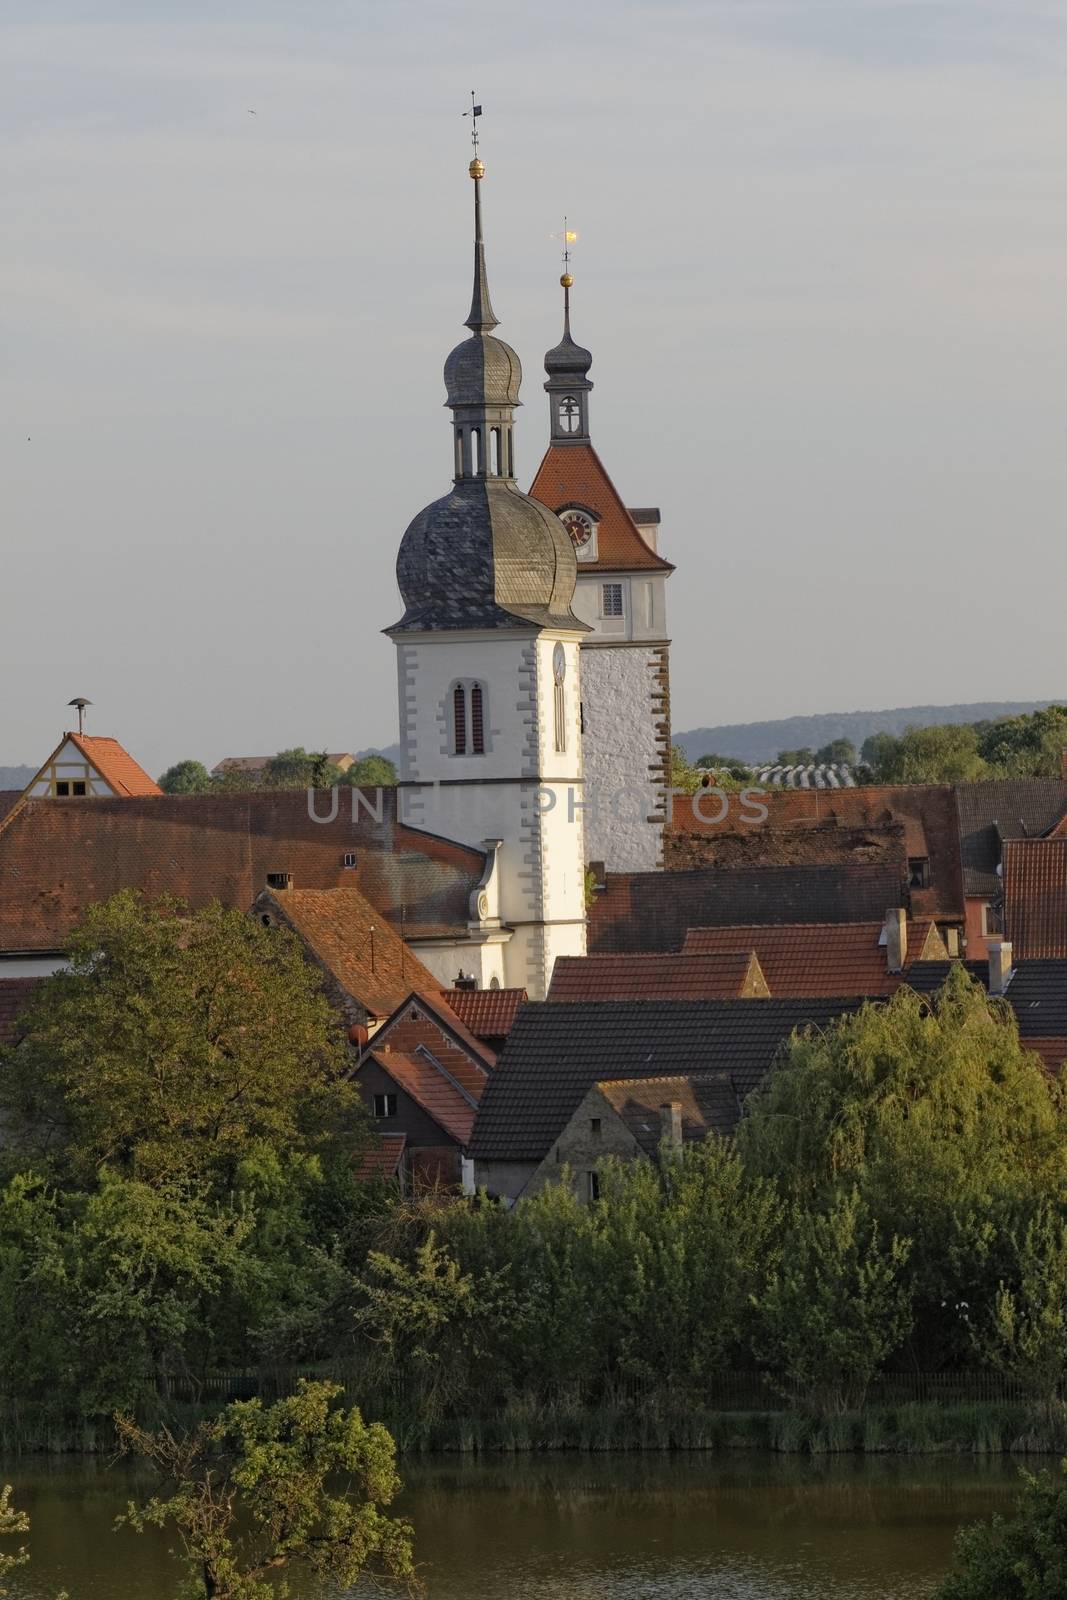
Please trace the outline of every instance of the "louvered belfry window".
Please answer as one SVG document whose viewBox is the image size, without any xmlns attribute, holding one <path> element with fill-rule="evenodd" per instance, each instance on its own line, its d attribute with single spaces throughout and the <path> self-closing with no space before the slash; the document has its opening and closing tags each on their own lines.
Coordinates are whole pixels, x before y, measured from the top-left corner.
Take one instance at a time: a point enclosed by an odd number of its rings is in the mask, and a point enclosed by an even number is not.
<svg viewBox="0 0 1067 1600">
<path fill-rule="evenodd" d="M 471 701 L 470 705 L 471 719 L 471 749 L 473 754 L 481 754 L 485 753 L 484 728 L 483 693 L 482 686 L 478 683 L 474 683 L 471 688 Z"/>
<path fill-rule="evenodd" d="M 465 754 L 467 747 L 466 700 L 466 692 L 463 685 L 457 684 L 453 692 L 454 712 L 454 748 L 457 755 Z"/>
</svg>

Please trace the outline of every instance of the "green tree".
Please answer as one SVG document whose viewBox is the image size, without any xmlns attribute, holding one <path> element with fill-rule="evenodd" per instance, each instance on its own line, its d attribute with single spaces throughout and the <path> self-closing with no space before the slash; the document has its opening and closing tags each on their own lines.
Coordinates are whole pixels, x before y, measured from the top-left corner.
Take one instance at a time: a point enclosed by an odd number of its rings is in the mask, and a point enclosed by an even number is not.
<svg viewBox="0 0 1067 1600">
<path fill-rule="evenodd" d="M 205 766 L 199 761 L 187 759 L 169 767 L 159 779 L 159 786 L 167 794 L 188 794 L 209 792 L 215 787 L 215 783 Z"/>
<path fill-rule="evenodd" d="M 0 1490 L 0 1537 L 23 1534 L 29 1531 L 29 1521 L 25 1513 L 19 1512 L 11 1503 L 12 1487 L 5 1484 Z M 9 1592 L 2 1586 L 13 1570 L 29 1561 L 29 1556 L 24 1547 L 20 1547 L 16 1552 L 0 1552 L 0 1597 L 5 1595 Z"/>
<path fill-rule="evenodd" d="M 1060 775 L 1062 751 L 1067 747 L 1067 706 L 1055 705 L 1027 714 L 1006 718 L 984 725 L 978 734 L 979 755 L 1000 775 L 1018 777 Z"/>
<path fill-rule="evenodd" d="M 891 733 L 879 732 L 868 737 L 863 743 L 860 754 L 860 760 L 869 770 L 874 781 L 881 783 L 893 783 L 901 781 L 902 764 L 901 741 Z"/>
<path fill-rule="evenodd" d="M 397 772 L 394 763 L 380 754 L 370 754 L 354 762 L 343 775 L 342 781 L 353 786 L 372 787 L 386 787 L 395 786 L 397 782 Z"/>
<path fill-rule="evenodd" d="M 933 1004 L 903 987 L 885 1006 L 867 1005 L 823 1030 L 808 1029 L 793 1037 L 764 1085 L 751 1096 L 736 1141 L 748 1169 L 776 1184 L 786 1199 L 818 1211 L 857 1188 L 884 1240 L 911 1238 L 915 1242 L 905 1269 L 915 1297 L 914 1359 L 927 1366 L 973 1359 L 974 1331 L 990 1315 L 999 1281 L 1013 1284 L 1012 1230 L 1043 1201 L 1062 1205 L 1067 1197 L 1067 1127 L 1061 1088 L 1020 1044 L 1014 1017 L 956 967 Z"/>
<path fill-rule="evenodd" d="M 878 1228 L 856 1190 L 834 1196 L 825 1212 L 796 1207 L 783 1245 L 781 1261 L 755 1305 L 758 1314 L 757 1347 L 787 1394 L 798 1395 L 821 1415 L 862 1406 L 870 1382 L 888 1355 L 898 1348 L 910 1327 L 910 1290 L 902 1275 L 911 1242 L 894 1236 L 883 1244 Z"/>
<path fill-rule="evenodd" d="M 1051 1413 L 1067 1367 L 1067 1222 L 1060 1207 L 1054 1208 L 1042 1203 L 1020 1232 L 1012 1237 L 1014 1288 L 1001 1281 L 995 1298 L 990 1336 L 980 1343 L 993 1363 L 1020 1380 L 1034 1396 L 1044 1402 Z"/>
<path fill-rule="evenodd" d="M 815 753 L 809 746 L 795 749 L 789 749 L 778 751 L 777 764 L 785 766 L 811 766 L 816 760 Z"/>
<path fill-rule="evenodd" d="M 830 742 L 818 750 L 815 757 L 817 763 L 836 765 L 856 765 L 857 755 L 853 742 L 847 738 L 840 738 Z"/>
<path fill-rule="evenodd" d="M 671 749 L 671 760 L 670 779 L 673 790 L 689 794 L 694 793 L 699 786 L 702 774 L 690 764 L 685 751 L 680 745 L 673 745 Z"/>
<path fill-rule="evenodd" d="M 1023 1488 L 1012 1517 L 995 1516 L 991 1521 L 964 1528 L 956 1538 L 956 1569 L 935 1592 L 934 1600 L 1067 1600 L 1067 1462 L 1056 1473 L 1047 1470 L 1037 1475 L 1023 1474 Z"/>
<path fill-rule="evenodd" d="M 261 780 L 262 787 L 287 790 L 313 787 L 328 788 L 339 784 L 343 779 L 342 771 L 329 761 L 325 752 L 309 753 L 302 747 L 294 747 L 278 753 L 268 761 Z"/>
<path fill-rule="evenodd" d="M 169 1493 L 129 1507 L 121 1521 L 139 1533 L 150 1526 L 175 1528 L 181 1543 L 187 1577 L 186 1594 L 210 1600 L 280 1600 L 290 1592 L 285 1575 L 294 1568 L 308 1570 L 319 1586 L 345 1592 L 365 1573 L 411 1584 L 414 1572 L 410 1525 L 385 1514 L 400 1488 L 393 1440 L 381 1424 L 366 1424 L 357 1410 L 337 1407 L 340 1385 L 302 1381 L 295 1394 L 268 1407 L 257 1400 L 230 1404 L 217 1419 L 201 1423 L 192 1433 L 178 1438 L 169 1431 L 147 1432 L 128 1417 L 115 1418 L 123 1449 L 148 1460 L 169 1479 Z"/>
<path fill-rule="evenodd" d="M 104 1165 L 151 1182 L 198 1178 L 228 1191 L 237 1165 L 257 1141 L 284 1152 L 322 1146 L 345 1127 L 360 1126 L 360 1101 L 347 1076 L 348 1057 L 340 1026 L 292 935 L 216 904 L 193 913 L 173 899 L 149 903 L 130 890 L 91 908 L 69 943 L 70 969 L 45 980 L 34 994 L 23 1044 L 0 1058 L 0 1102 L 10 1127 L 9 1163 L 58 1159 L 62 1167 L 87 1184 Z"/>
<path fill-rule="evenodd" d="M 987 766 L 980 753 L 974 728 L 965 724 L 946 724 L 922 728 L 908 728 L 900 739 L 900 781 L 904 783 L 956 783 L 976 780 L 987 775 Z"/>
</svg>

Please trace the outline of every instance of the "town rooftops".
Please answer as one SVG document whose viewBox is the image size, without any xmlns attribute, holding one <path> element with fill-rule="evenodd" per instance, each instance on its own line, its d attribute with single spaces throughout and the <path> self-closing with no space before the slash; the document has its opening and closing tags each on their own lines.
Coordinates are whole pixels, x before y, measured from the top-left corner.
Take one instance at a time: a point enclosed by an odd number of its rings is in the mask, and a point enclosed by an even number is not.
<svg viewBox="0 0 1067 1600">
<path fill-rule="evenodd" d="M 484 875 L 483 853 L 405 826 L 396 819 L 396 790 L 351 790 L 310 796 L 303 791 L 262 791 L 84 801 L 64 799 L 26 801 L 0 828 L 0 952 L 60 950 L 90 904 L 132 887 L 152 898 L 170 892 L 198 908 L 215 900 L 247 911 L 263 888 L 290 885 L 295 889 L 355 886 L 406 939 L 466 936 L 471 896 Z M 331 819 L 331 798 L 338 804 Z"/>
<path fill-rule="evenodd" d="M 738 945 L 707 953 L 601 954 L 557 957 L 547 1000 L 556 1003 L 627 1001 L 671 999 L 717 999 L 768 998 L 772 993 L 752 946 Z"/>
<path fill-rule="evenodd" d="M 1067 959 L 1016 959 L 1013 950 L 1014 965 L 1003 997 L 1015 1013 L 1021 1037 L 1028 1043 L 1032 1040 L 1067 1039 Z M 920 993 L 927 994 L 940 990 L 953 966 L 963 965 L 968 974 L 984 988 L 989 977 L 989 963 L 985 961 L 927 961 L 917 963 L 909 969 L 906 978 L 908 985 Z"/>
<path fill-rule="evenodd" d="M 666 1103 L 677 1103 L 681 1112 L 681 1133 L 683 1142 L 698 1142 L 712 1130 L 724 1136 L 733 1132 L 741 1116 L 741 1103 L 729 1072 L 697 1073 L 665 1077 L 600 1080 L 597 1086 L 604 1098 L 618 1114 L 644 1152 L 651 1157 L 658 1149 L 663 1132 L 660 1108 Z"/>
<path fill-rule="evenodd" d="M 1001 861 L 1002 841 L 1013 839 L 1039 838 L 1048 832 L 1064 814 L 1067 803 L 1063 781 L 1059 778 L 1025 778 L 983 781 L 957 784 L 954 791 L 958 817 L 965 894 L 969 897 L 996 898 L 1000 890 L 997 868 Z"/>
<path fill-rule="evenodd" d="M 1067 837 L 1041 839 L 1005 839 L 1003 846 L 1003 909 L 1005 931 L 1017 960 L 1067 958 Z"/>
<path fill-rule="evenodd" d="M 286 926 L 299 936 L 311 956 L 347 997 L 373 1017 L 385 1018 L 415 989 L 434 988 L 436 980 L 378 910 L 355 886 L 329 889 L 295 889 L 284 891 L 264 891 L 255 901 L 256 912 Z"/>
<path fill-rule="evenodd" d="M 789 925 L 750 925 L 689 929 L 683 948 L 687 955 L 700 956 L 736 949 L 752 949 L 759 959 L 771 994 L 778 999 L 836 995 L 842 993 L 887 996 L 900 986 L 902 974 L 888 971 L 885 919 L 861 923 L 800 923 Z M 946 959 L 949 955 L 933 921 L 908 921 L 905 966 L 916 960 Z"/>
<path fill-rule="evenodd" d="M 529 491 L 531 495 L 555 513 L 573 507 L 586 511 L 597 525 L 597 560 L 578 562 L 578 573 L 593 571 L 672 571 L 674 567 L 652 548 L 639 531 L 636 518 L 625 506 L 593 446 L 588 443 L 550 444 Z M 643 516 L 654 508 L 640 508 L 646 526 L 659 522 L 658 514 Z"/>
<path fill-rule="evenodd" d="M 905 892 L 899 865 L 868 864 L 860 866 L 715 868 L 606 875 L 604 886 L 597 894 L 588 916 L 588 947 L 592 953 L 681 950 L 689 928 L 749 923 L 848 922 L 883 920 L 887 907 L 904 904 Z"/>
<path fill-rule="evenodd" d="M 418 1104 L 449 1137 L 462 1147 L 468 1144 L 474 1123 L 477 1100 L 434 1060 L 431 1053 L 421 1048 L 409 1053 L 387 1048 L 371 1050 L 369 1058 Z"/>
<path fill-rule="evenodd" d="M 604 1004 L 545 1004 L 524 1006 L 507 1041 L 498 1068 L 485 1087 L 469 1154 L 480 1162 L 540 1162 L 591 1086 L 600 1080 L 681 1076 L 710 1071 L 729 1073 L 742 1100 L 760 1081 L 795 1028 L 810 1024 L 821 1028 L 862 1003 L 859 999 L 827 998 L 804 1001 L 651 1001 Z"/>
<path fill-rule="evenodd" d="M 478 1039 L 492 1043 L 503 1040 L 511 1030 L 520 1009 L 528 1000 L 527 990 L 518 988 L 498 989 L 469 989 L 453 988 L 442 991 L 442 998 L 470 1032 Z"/>
</svg>

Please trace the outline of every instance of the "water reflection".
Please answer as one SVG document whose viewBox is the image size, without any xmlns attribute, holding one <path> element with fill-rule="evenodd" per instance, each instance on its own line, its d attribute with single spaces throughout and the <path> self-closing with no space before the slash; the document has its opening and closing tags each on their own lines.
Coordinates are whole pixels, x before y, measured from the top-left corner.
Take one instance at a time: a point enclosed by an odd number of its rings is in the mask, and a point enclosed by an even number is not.
<svg viewBox="0 0 1067 1600">
<path fill-rule="evenodd" d="M 697 1600 L 917 1600 L 927 1595 L 947 1566 L 957 1525 L 1003 1507 L 1017 1484 L 1017 1464 L 1007 1461 L 837 1457 L 815 1459 L 755 1454 L 645 1456 L 519 1457 L 403 1463 L 407 1485 L 401 1509 L 415 1521 L 418 1552 L 430 1600 Z M 165 1536 L 113 1532 L 113 1518 L 143 1482 L 128 1464 L 31 1458 L 0 1463 L 0 1481 L 12 1480 L 32 1519 L 32 1565 L 15 1573 L 12 1596 L 48 1600 L 64 1587 L 74 1600 L 163 1600 L 175 1592 L 177 1576 Z"/>
</svg>

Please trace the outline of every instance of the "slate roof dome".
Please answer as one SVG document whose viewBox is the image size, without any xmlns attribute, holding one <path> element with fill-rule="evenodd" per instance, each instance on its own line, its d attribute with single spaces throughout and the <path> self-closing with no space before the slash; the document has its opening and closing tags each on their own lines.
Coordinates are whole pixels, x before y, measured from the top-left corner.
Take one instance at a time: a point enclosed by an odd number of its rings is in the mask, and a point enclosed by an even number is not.
<svg viewBox="0 0 1067 1600">
<path fill-rule="evenodd" d="M 453 349 L 445 362 L 444 377 L 449 407 L 480 404 L 518 406 L 522 371 L 518 355 L 506 342 L 490 334 L 477 332 Z"/>
<path fill-rule="evenodd" d="M 405 531 L 397 561 L 397 581 L 407 610 L 392 632 L 467 627 L 561 626 L 586 631 L 570 609 L 577 576 L 576 556 L 569 536 L 555 513 L 520 491 L 512 479 L 459 479 L 450 492 L 418 513 Z"/>
<path fill-rule="evenodd" d="M 546 353 L 544 360 L 545 371 L 551 377 L 559 375 L 586 377 L 594 361 L 591 352 L 577 344 L 571 337 L 568 322 L 562 341 Z"/>
</svg>

